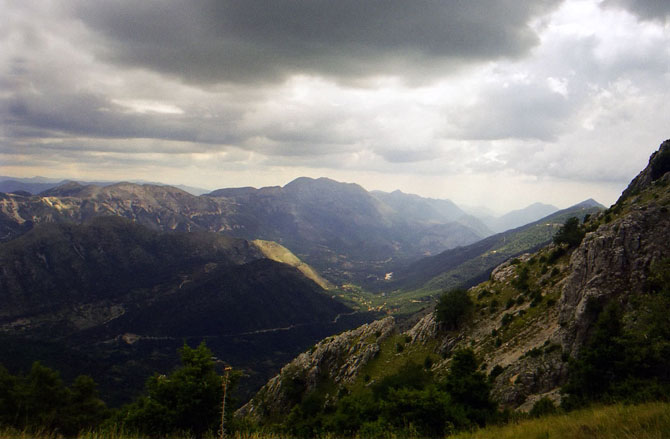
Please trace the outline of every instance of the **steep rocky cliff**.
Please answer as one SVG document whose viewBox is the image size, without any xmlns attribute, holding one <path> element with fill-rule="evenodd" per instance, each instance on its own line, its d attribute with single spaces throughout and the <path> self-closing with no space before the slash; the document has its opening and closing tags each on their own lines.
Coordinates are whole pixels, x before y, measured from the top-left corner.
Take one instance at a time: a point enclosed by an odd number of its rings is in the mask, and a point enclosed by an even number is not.
<svg viewBox="0 0 670 439">
<path fill-rule="evenodd" d="M 633 300 L 648 291 L 648 279 L 654 266 L 670 257 L 670 141 L 665 141 L 651 158 L 648 166 L 634 179 L 616 204 L 604 212 L 584 218 L 581 228 L 586 234 L 577 247 L 552 244 L 533 254 L 526 254 L 505 262 L 494 270 L 489 280 L 468 290 L 475 307 L 469 322 L 458 331 L 446 331 L 438 324 L 434 313 L 427 314 L 414 327 L 403 333 L 396 326 L 383 326 L 393 340 L 408 343 L 401 349 L 395 344 L 395 351 L 385 354 L 383 349 L 394 350 L 393 344 L 375 342 L 361 347 L 354 342 L 357 334 L 368 333 L 373 324 L 322 343 L 312 352 L 303 354 L 283 369 L 239 414 L 251 414 L 257 419 L 288 412 L 291 406 L 315 389 L 328 395 L 327 401 L 393 373 L 401 362 L 425 359 L 436 376 L 444 375 L 449 368 L 451 354 L 458 348 L 472 348 L 483 362 L 493 384 L 493 397 L 503 406 L 528 411 L 538 399 L 546 396 L 555 401 L 561 400 L 560 387 L 566 381 L 569 358 L 576 356 L 591 333 L 598 315 L 593 309 L 601 309 L 605 303 L 616 301 L 633 320 L 640 301 Z M 297 389 L 297 394 L 287 395 L 292 376 L 309 376 L 309 384 Z M 326 352 L 336 352 L 337 368 L 314 366 L 326 362 Z M 330 379 L 342 385 L 333 387 L 324 386 Z M 267 401 L 282 401 L 273 408 L 268 408 Z M 375 352 L 364 356 L 365 361 L 361 361 L 361 352 Z M 347 369 L 346 380 L 340 373 Z M 389 362 L 389 356 L 397 358 Z"/>
<path fill-rule="evenodd" d="M 324 339 L 307 352 L 301 354 L 287 365 L 261 389 L 253 399 L 238 411 L 238 416 L 248 416 L 256 420 L 278 419 L 281 415 L 286 415 L 300 399 L 302 395 L 311 393 L 327 380 L 337 386 L 352 384 L 364 366 L 379 353 L 381 343 L 395 331 L 396 327 L 393 317 L 387 317 L 344 333 Z"/>
</svg>

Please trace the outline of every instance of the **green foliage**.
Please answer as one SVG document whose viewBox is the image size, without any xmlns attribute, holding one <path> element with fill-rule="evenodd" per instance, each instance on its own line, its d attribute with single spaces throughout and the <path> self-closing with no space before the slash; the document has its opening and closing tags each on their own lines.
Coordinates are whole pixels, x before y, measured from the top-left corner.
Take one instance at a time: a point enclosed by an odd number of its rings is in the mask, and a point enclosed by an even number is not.
<svg viewBox="0 0 670 439">
<path fill-rule="evenodd" d="M 180 350 L 182 366 L 168 376 L 156 374 L 147 381 L 144 395 L 122 409 L 120 420 L 127 428 L 152 437 L 164 436 L 176 432 L 189 432 L 196 437 L 200 437 L 209 430 L 215 431 L 220 421 L 220 409 L 222 397 L 222 379 L 215 371 L 211 352 L 203 342 L 195 350 L 185 344 Z"/>
<path fill-rule="evenodd" d="M 340 437 L 385 437 L 393 434 L 412 437 L 439 437 L 457 430 L 483 424 L 493 418 L 496 412 L 495 404 L 489 399 L 490 386 L 486 376 L 479 371 L 479 363 L 471 350 L 464 350 L 455 352 L 449 374 L 443 381 L 437 380 L 425 366 L 409 361 L 396 372 L 357 392 L 343 396 L 334 406 L 329 406 L 322 394 L 315 392 L 305 397 L 291 412 L 284 422 L 284 432 L 297 437 L 317 437 L 330 434 Z"/>
<path fill-rule="evenodd" d="M 468 315 L 472 308 L 473 304 L 466 290 L 462 289 L 454 289 L 441 295 L 436 307 L 436 318 L 437 322 L 442 324 L 448 329 L 453 330 L 458 328 Z"/>
<path fill-rule="evenodd" d="M 554 236 L 553 241 L 556 245 L 567 244 L 569 248 L 577 247 L 581 242 L 586 234 L 582 227 L 581 228 L 579 219 L 575 217 L 571 217 L 565 221 L 565 222 Z"/>
<path fill-rule="evenodd" d="M 564 400 L 564 407 L 571 409 L 596 401 L 640 401 L 660 399 L 667 400 L 670 393 L 670 319 L 666 316 L 670 306 L 670 281 L 667 269 L 670 261 L 666 259 L 653 266 L 649 277 L 649 292 L 632 299 L 626 312 L 615 302 L 606 305 L 599 315 L 589 340 L 580 352 L 579 358 L 570 361 L 568 380 L 562 391 L 568 395 Z M 587 312 L 598 312 L 598 305 L 587 303 Z"/>
<path fill-rule="evenodd" d="M 553 401 L 546 397 L 543 397 L 534 404 L 529 414 L 532 418 L 537 418 L 557 413 L 557 408 Z"/>
<path fill-rule="evenodd" d="M 408 362 L 401 367 L 397 373 L 384 377 L 381 381 L 372 386 L 372 390 L 373 394 L 377 400 L 386 398 L 391 389 L 395 389 L 406 388 L 418 390 L 423 388 L 432 381 L 432 374 L 420 365 L 413 362 Z"/>
<path fill-rule="evenodd" d="M 109 414 L 105 403 L 98 398 L 95 382 L 89 376 L 78 376 L 69 388 L 65 386 L 58 372 L 35 362 L 27 375 L 12 376 L 4 367 L 0 366 L 0 425 L 30 431 L 45 431 L 62 434 L 66 436 L 74 436 L 82 430 L 98 426 Z"/>
<path fill-rule="evenodd" d="M 492 381 L 498 376 L 504 372 L 504 368 L 503 367 L 499 365 L 495 365 L 491 371 L 489 375 L 489 381 L 493 382 Z"/>
<path fill-rule="evenodd" d="M 529 270 L 528 266 L 524 265 L 519 269 L 517 269 L 517 275 L 513 281 L 512 280 L 512 285 L 517 289 L 522 292 L 527 292 L 529 289 Z"/>
<path fill-rule="evenodd" d="M 479 364 L 473 351 L 469 349 L 457 351 L 453 357 L 449 373 L 444 384 L 444 388 L 451 398 L 453 404 L 460 406 L 468 420 L 480 426 L 492 419 L 495 413 L 496 406 L 490 397 L 491 386 L 485 375 L 479 371 Z"/>
<path fill-rule="evenodd" d="M 547 259 L 547 264 L 551 265 L 557 262 L 566 252 L 565 248 L 559 247 L 553 250 L 549 255 Z M 551 276 L 554 276 L 553 271 L 552 272 Z M 556 270 L 556 268 L 553 269 Z"/>
</svg>

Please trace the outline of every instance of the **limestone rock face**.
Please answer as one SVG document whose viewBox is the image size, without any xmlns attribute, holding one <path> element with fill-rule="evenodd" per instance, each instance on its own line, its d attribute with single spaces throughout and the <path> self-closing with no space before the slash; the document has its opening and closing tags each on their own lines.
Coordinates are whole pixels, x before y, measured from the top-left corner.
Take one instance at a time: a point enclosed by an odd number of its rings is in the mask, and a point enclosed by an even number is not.
<svg viewBox="0 0 670 439">
<path fill-rule="evenodd" d="M 554 390 L 564 377 L 566 372 L 566 365 L 561 359 L 560 351 L 555 351 L 535 358 L 531 357 L 524 357 L 510 364 L 501 375 L 495 379 L 492 394 L 493 398 L 502 406 L 518 408 L 530 399 L 532 395 L 542 394 Z M 528 409 L 532 408 L 531 404 Z"/>
<path fill-rule="evenodd" d="M 491 277 L 494 281 L 501 282 L 505 281 L 510 279 L 516 275 L 516 266 L 511 262 L 515 259 L 519 261 L 524 262 L 528 260 L 533 255 L 526 253 L 517 257 L 502 263 L 491 272 Z"/>
<path fill-rule="evenodd" d="M 650 157 L 649 164 L 640 174 L 633 179 L 627 188 L 622 194 L 620 200 L 627 198 L 649 186 L 653 182 L 654 178 L 659 176 L 660 173 L 665 173 L 663 164 L 660 163 L 663 157 L 670 153 L 670 138 L 661 144 L 658 151 L 654 152 Z"/>
<path fill-rule="evenodd" d="M 435 318 L 435 313 L 431 313 L 425 316 L 410 329 L 407 334 L 411 339 L 411 343 L 423 343 L 436 337 L 439 328 Z"/>
<path fill-rule="evenodd" d="M 560 303 L 560 338 L 564 349 L 574 355 L 583 344 L 594 321 L 596 316 L 589 312 L 589 302 L 602 304 L 613 299 L 625 303 L 630 296 L 641 293 L 645 288 L 648 275 L 652 264 L 670 255 L 670 215 L 666 206 L 653 202 L 633 207 L 630 212 L 608 224 L 604 224 L 594 232 L 587 235 L 581 245 L 573 253 L 570 262 L 570 273 L 565 282 Z"/>
<path fill-rule="evenodd" d="M 288 364 L 282 368 L 281 372 L 270 380 L 249 403 L 239 409 L 236 416 L 249 416 L 256 419 L 271 419 L 287 414 L 296 402 L 296 394 L 308 394 L 327 378 L 336 384 L 344 384 L 353 382 L 360 371 L 380 350 L 379 344 L 395 331 L 396 325 L 393 317 L 387 317 L 335 336 L 324 339 L 307 352 L 301 354 Z"/>
</svg>

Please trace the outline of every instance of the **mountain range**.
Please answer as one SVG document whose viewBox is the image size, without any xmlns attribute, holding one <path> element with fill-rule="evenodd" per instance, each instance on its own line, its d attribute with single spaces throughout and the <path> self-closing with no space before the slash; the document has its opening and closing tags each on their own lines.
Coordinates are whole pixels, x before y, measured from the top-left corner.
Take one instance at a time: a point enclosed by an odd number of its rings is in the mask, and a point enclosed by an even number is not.
<svg viewBox="0 0 670 439">
<path fill-rule="evenodd" d="M 358 313 L 332 297 L 295 267 L 266 258 L 267 246 L 208 232 L 176 233 L 154 231 L 127 219 L 118 217 L 98 217 L 81 224 L 41 223 L 23 235 L 0 246 L 0 301 L 0 340 L 4 365 L 12 369 L 24 370 L 36 359 L 63 371 L 65 375 L 87 373 L 94 377 L 111 403 L 126 400 L 155 370 L 166 371 L 175 365 L 175 351 L 185 342 L 198 343 L 204 339 L 222 358 L 248 373 L 245 391 L 258 386 L 281 364 L 306 347 L 323 337 L 369 320 L 370 314 Z M 285 249 L 273 248 L 274 259 L 297 259 Z"/>
<path fill-rule="evenodd" d="M 33 224 L 43 222 L 82 223 L 93 217 L 111 215 L 126 217 L 155 230 L 210 231 L 250 240 L 257 239 L 279 242 L 321 272 L 324 277 L 336 284 L 354 281 L 361 284 L 384 275 L 390 266 L 455 247 L 472 243 L 491 233 L 482 223 L 466 214 L 448 201 L 430 200 L 399 193 L 390 194 L 370 193 L 358 185 L 341 183 L 332 180 L 300 178 L 282 187 L 221 189 L 198 197 L 174 187 L 125 183 L 102 186 L 68 182 L 34 195 L 5 193 L 0 195 L 0 239 L 9 240 L 30 229 Z M 423 208 L 406 209 L 408 199 Z"/>
<path fill-rule="evenodd" d="M 491 387 L 491 395 L 499 407 L 527 412 L 538 405 L 554 408 L 563 401 L 568 404 L 665 399 L 670 385 L 668 340 L 670 335 L 666 309 L 670 303 L 670 214 L 670 140 L 666 140 L 651 158 L 648 166 L 631 182 L 614 206 L 565 223 L 551 243 L 504 261 L 482 282 L 471 287 L 465 294 L 469 303 L 456 327 L 442 321 L 438 311 L 428 311 L 409 329 L 390 316 L 323 340 L 291 361 L 237 412 L 237 416 L 267 425 L 278 422 L 285 428 L 295 428 L 292 419 L 306 422 L 313 418 L 328 426 L 341 413 L 356 413 L 356 408 L 376 399 L 375 391 L 385 385 L 398 392 L 391 396 L 411 395 L 417 384 L 401 372 L 423 370 L 441 379 L 453 371 L 456 354 L 470 349 L 474 354 L 472 366 Z M 429 387 L 423 399 L 404 399 L 402 416 L 432 417 L 433 406 Z M 425 275 L 417 278 L 427 279 L 449 262 L 450 252 L 434 257 L 435 271 L 426 260 Z M 591 200 L 582 206 L 582 214 L 600 206 Z M 354 417 L 346 420 L 359 428 L 366 420 Z M 566 242 L 563 238 L 572 223 L 575 233 Z M 490 247 L 491 241 L 479 249 L 480 258 Z M 558 217 L 575 212 L 557 212 Z M 410 387 L 401 387 L 404 378 Z M 541 221 L 525 230 L 542 225 Z"/>
<path fill-rule="evenodd" d="M 425 307 L 442 289 L 472 284 L 485 277 L 504 259 L 533 249 L 547 242 L 567 216 L 595 213 L 603 207 L 591 201 L 554 214 L 538 222 L 494 236 L 488 226 L 449 201 L 424 198 L 400 192 L 367 192 L 361 186 L 324 179 L 299 178 L 283 187 L 223 189 L 197 196 L 170 186 L 132 183 L 86 184 L 71 182 L 55 185 L 34 196 L 26 192 L 0 193 L 0 297 L 4 304 L 0 312 L 0 342 L 10 368 L 24 371 L 37 358 L 62 371 L 66 376 L 84 372 L 95 376 L 110 403 L 126 401 L 152 371 L 166 371 L 175 364 L 174 351 L 184 342 L 206 341 L 216 354 L 248 373 L 242 391 L 247 396 L 291 357 L 322 338 L 374 319 L 373 309 L 396 312 Z M 371 306 L 335 288 L 352 284 L 376 290 L 375 298 L 392 306 Z M 549 207 L 529 208 L 531 216 Z M 525 216 L 515 212 L 516 222 Z"/>
</svg>

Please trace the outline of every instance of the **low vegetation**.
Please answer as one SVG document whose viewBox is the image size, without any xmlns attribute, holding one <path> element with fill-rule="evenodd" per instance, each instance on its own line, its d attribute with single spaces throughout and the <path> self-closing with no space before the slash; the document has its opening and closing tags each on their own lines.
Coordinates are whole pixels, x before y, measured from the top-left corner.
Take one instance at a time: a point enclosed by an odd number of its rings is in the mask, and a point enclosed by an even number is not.
<svg viewBox="0 0 670 439">
<path fill-rule="evenodd" d="M 449 437 L 449 439 L 540 439 L 544 438 L 561 439 L 658 439 L 665 438 L 670 430 L 670 404 L 657 402 L 637 405 L 629 405 L 619 404 L 608 406 L 595 406 L 567 413 L 563 413 L 545 416 L 538 419 L 520 419 L 501 426 L 494 426 L 471 432 L 460 433 Z"/>
<path fill-rule="evenodd" d="M 490 384 L 486 376 L 479 371 L 479 363 L 471 350 L 461 350 L 454 354 L 450 371 L 444 379 L 435 378 L 426 364 L 407 362 L 396 372 L 351 393 L 343 395 L 335 405 L 326 402 L 323 394 L 316 392 L 304 396 L 301 402 L 296 405 L 284 422 L 276 428 L 279 432 L 291 437 L 321 437 L 331 433 L 338 437 L 382 437 L 391 432 L 400 436 L 439 437 L 447 433 L 484 425 L 497 417 L 496 404 L 490 399 Z"/>
<path fill-rule="evenodd" d="M 98 398 L 95 382 L 88 376 L 78 376 L 68 388 L 64 383 L 57 372 L 36 362 L 26 375 L 13 375 L 0 365 L 0 426 L 7 431 L 22 432 L 27 435 L 48 433 L 74 437 L 80 431 L 97 427 L 109 416 L 109 411 L 103 401 Z"/>
</svg>

